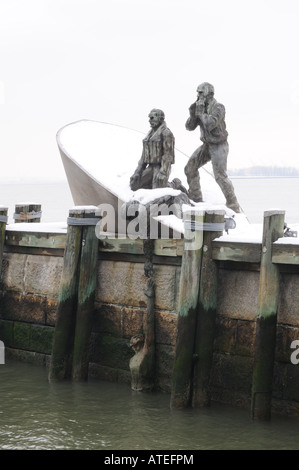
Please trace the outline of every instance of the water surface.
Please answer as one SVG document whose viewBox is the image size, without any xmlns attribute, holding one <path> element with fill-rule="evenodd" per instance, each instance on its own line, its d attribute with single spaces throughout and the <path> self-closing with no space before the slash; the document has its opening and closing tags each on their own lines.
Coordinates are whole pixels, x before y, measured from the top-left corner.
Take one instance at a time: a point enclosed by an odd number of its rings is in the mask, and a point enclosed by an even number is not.
<svg viewBox="0 0 299 470">
<path fill-rule="evenodd" d="M 274 415 L 270 423 L 252 423 L 247 410 L 214 404 L 209 409 L 172 411 L 169 407 L 170 395 L 159 393 L 134 393 L 129 386 L 95 380 L 84 383 L 48 383 L 46 369 L 42 367 L 8 360 L 6 364 L 0 366 L 0 417 L 1 421 L 0 436 L 0 449 L 49 450 L 63 449 L 76 450 L 173 450 L 262 449 L 299 449 L 299 421 L 295 418 L 283 417 Z"/>
</svg>

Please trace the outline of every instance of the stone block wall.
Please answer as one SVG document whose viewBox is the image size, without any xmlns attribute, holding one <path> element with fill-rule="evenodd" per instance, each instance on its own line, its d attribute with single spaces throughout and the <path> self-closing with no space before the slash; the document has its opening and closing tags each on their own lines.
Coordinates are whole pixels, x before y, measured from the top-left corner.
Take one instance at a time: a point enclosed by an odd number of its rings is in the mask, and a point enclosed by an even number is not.
<svg viewBox="0 0 299 470">
<path fill-rule="evenodd" d="M 129 362 L 134 353 L 129 345 L 130 339 L 133 335 L 142 332 L 143 318 L 146 313 L 147 299 L 144 293 L 146 282 L 143 263 L 136 263 L 121 261 L 113 261 L 103 260 L 99 262 L 98 277 L 98 287 L 96 295 L 94 328 L 92 341 L 91 368 L 91 374 L 111 380 L 130 382 Z M 155 299 L 156 376 L 156 387 L 165 391 L 170 391 L 176 335 L 177 309 L 177 296 L 180 273 L 180 266 L 155 265 L 155 280 L 156 284 Z"/>
<path fill-rule="evenodd" d="M 6 253 L 3 260 L 1 283 L 0 324 L 0 337 L 4 342 L 8 356 L 18 359 L 48 365 L 51 352 L 57 309 L 60 281 L 63 268 L 63 258 L 58 256 Z M 99 260 L 93 331 L 91 341 L 90 375 L 102 379 L 130 383 L 129 360 L 134 353 L 129 344 L 132 336 L 142 331 L 143 317 L 146 313 L 147 298 L 144 293 L 146 281 L 143 262 L 134 262 L 126 261 Z M 156 340 L 157 357 L 156 365 L 157 387 L 168 392 L 170 388 L 176 333 L 177 307 L 177 296 L 180 271 L 179 266 L 157 264 L 155 268 L 156 290 Z"/>
<path fill-rule="evenodd" d="M 248 407 L 250 406 L 256 321 L 258 305 L 259 271 L 249 271 L 220 268 L 219 272 L 218 285 L 218 301 L 213 365 L 211 381 L 212 395 L 215 401 Z M 290 347 L 293 340 L 299 340 L 299 272 L 287 272 L 282 270 L 280 274 L 280 291 L 278 309 L 275 360 L 273 380 L 273 395 L 272 405 L 273 409 L 279 412 L 297 414 L 299 398 L 299 366 L 291 363 L 290 356 L 293 351 Z"/>
<path fill-rule="evenodd" d="M 59 257 L 41 256 L 13 253 L 8 253 L 4 255 L 2 266 L 1 291 L 0 318 L 0 335 L 3 339 L 8 354 L 19 359 L 37 362 L 42 364 L 46 364 L 52 349 L 53 334 L 55 324 L 59 287 L 63 264 L 63 258 Z"/>
<path fill-rule="evenodd" d="M 251 389 L 256 319 L 258 303 L 259 271 L 250 271 L 219 269 L 218 286 L 218 297 L 216 327 L 214 347 L 214 356 L 211 381 L 211 385 L 213 393 L 213 399 L 220 402 L 237 404 L 247 407 L 251 396 Z"/>
</svg>

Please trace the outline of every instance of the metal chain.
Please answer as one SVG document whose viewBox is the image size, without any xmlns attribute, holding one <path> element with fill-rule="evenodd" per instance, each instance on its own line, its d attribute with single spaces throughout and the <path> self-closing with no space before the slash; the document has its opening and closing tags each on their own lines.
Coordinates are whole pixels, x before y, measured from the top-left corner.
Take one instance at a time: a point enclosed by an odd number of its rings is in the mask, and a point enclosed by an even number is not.
<svg viewBox="0 0 299 470">
<path fill-rule="evenodd" d="M 38 218 L 41 218 L 42 212 L 40 211 L 37 212 L 33 211 L 31 212 L 26 213 L 24 212 L 20 212 L 19 214 L 15 213 L 13 214 L 13 218 L 16 220 L 30 220 Z"/>
<path fill-rule="evenodd" d="M 208 231 L 223 231 L 225 228 L 225 223 L 214 223 L 198 222 L 190 220 L 186 220 L 184 223 L 184 227 L 186 230 L 190 230 L 195 231 L 193 230 Z"/>
</svg>

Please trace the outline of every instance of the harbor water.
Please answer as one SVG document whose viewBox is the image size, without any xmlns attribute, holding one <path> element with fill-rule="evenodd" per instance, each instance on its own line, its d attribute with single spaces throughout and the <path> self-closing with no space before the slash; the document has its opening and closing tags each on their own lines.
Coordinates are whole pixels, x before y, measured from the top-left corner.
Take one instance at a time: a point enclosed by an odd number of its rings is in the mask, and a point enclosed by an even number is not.
<svg viewBox="0 0 299 470">
<path fill-rule="evenodd" d="M 264 211 L 275 209 L 286 210 L 285 221 L 288 224 L 299 224 L 299 177 L 281 178 L 275 177 L 243 178 L 231 178 L 237 196 L 240 204 L 250 223 L 257 224 L 262 224 Z"/>
</svg>

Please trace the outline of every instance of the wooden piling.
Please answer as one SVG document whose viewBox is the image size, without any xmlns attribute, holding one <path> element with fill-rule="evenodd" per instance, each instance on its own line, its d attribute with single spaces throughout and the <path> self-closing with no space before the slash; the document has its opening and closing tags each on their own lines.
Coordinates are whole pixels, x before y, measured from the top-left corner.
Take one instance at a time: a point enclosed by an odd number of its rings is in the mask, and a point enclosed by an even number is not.
<svg viewBox="0 0 299 470">
<path fill-rule="evenodd" d="M 192 209 L 184 214 L 184 222 L 185 230 L 180 281 L 179 294 L 178 318 L 175 357 L 173 372 L 170 404 L 171 408 L 182 408 L 190 405 L 191 397 L 191 387 L 193 360 L 194 342 L 196 323 L 196 315 L 198 300 L 202 250 L 203 232 L 199 225 L 203 223 L 204 216 L 202 212 Z"/>
<path fill-rule="evenodd" d="M 206 211 L 205 216 L 205 224 L 206 228 L 203 235 L 203 245 L 202 260 L 200 278 L 199 299 L 194 353 L 193 389 L 192 394 L 192 407 L 209 406 L 211 397 L 209 386 L 213 357 L 213 350 L 217 302 L 217 293 L 218 271 L 217 264 L 212 258 L 212 241 L 216 238 L 222 235 L 224 227 L 224 211 Z"/>
<path fill-rule="evenodd" d="M 41 221 L 41 206 L 40 204 L 32 203 L 22 203 L 20 204 L 16 204 L 15 207 L 15 212 L 13 218 L 14 216 L 15 223 L 25 223 L 23 222 L 32 223 L 37 223 Z"/>
<path fill-rule="evenodd" d="M 76 320 L 77 292 L 79 280 L 79 272 L 81 252 L 82 236 L 82 225 L 68 225 L 65 251 L 64 256 L 64 266 L 60 284 L 60 288 L 58 302 L 57 317 L 54 336 L 49 375 L 49 380 L 57 380 L 70 379 L 72 371 L 73 347 Z M 84 210 L 75 210 L 69 211 L 69 218 L 83 218 L 84 214 Z"/>
<path fill-rule="evenodd" d="M 2 263 L 4 248 L 6 233 L 6 226 L 8 218 L 7 216 L 8 212 L 8 208 L 6 207 L 0 206 L 0 274 L 1 276 L 2 268 Z M 1 357 L 4 361 L 4 348 L 2 356 L 0 353 L 0 364 L 3 364 L 4 362 L 1 362 Z M 1 347 L 1 340 L 0 342 L 0 349 Z"/>
<path fill-rule="evenodd" d="M 0 269 L 2 265 L 2 262 L 3 254 L 5 239 L 5 235 L 7 220 L 8 209 L 9 208 L 0 206 Z"/>
<path fill-rule="evenodd" d="M 72 377 L 74 381 L 88 380 L 88 375 L 90 340 L 93 319 L 97 272 L 98 251 L 99 247 L 98 245 L 99 241 L 95 232 L 95 223 L 88 225 L 84 225 L 82 235 L 82 243 L 80 261 L 80 270 L 78 288 L 78 300 L 76 318 L 76 327 L 74 341 L 73 368 L 72 373 Z M 84 217 L 90 220 L 95 219 L 95 209 L 85 210 Z"/>
<path fill-rule="evenodd" d="M 270 420 L 271 414 L 272 384 L 275 352 L 277 313 L 279 290 L 279 270 L 278 266 L 272 263 L 272 245 L 278 238 L 283 237 L 285 211 L 272 210 L 264 213 L 264 220 L 260 274 L 257 321 L 256 326 L 256 333 L 254 357 L 252 387 L 251 414 L 253 419 L 264 420 Z"/>
</svg>

